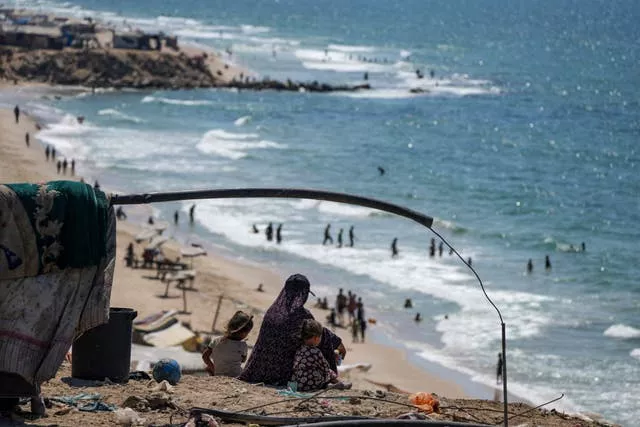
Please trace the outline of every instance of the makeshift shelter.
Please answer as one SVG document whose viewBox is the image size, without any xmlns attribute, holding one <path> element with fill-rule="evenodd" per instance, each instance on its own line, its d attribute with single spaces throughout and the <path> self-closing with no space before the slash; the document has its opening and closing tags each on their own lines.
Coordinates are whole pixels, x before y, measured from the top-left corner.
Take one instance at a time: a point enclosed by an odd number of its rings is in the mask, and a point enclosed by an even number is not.
<svg viewBox="0 0 640 427">
<path fill-rule="evenodd" d="M 90 329 L 107 322 L 115 256 L 115 215 L 105 194 L 86 184 L 66 181 L 56 181 L 42 184 L 0 184 L 0 396 L 8 397 L 37 395 L 41 383 L 54 377 L 74 339 Z"/>
</svg>

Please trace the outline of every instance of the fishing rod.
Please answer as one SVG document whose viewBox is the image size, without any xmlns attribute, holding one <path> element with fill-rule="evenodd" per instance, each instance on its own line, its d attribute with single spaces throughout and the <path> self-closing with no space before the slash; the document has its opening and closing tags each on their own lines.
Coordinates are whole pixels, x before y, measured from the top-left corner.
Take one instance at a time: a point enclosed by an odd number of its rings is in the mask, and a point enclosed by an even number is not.
<svg viewBox="0 0 640 427">
<path fill-rule="evenodd" d="M 416 211 L 394 204 L 371 198 L 344 193 L 309 189 L 283 188 L 238 188 L 234 189 L 218 189 L 144 193 L 140 194 L 112 194 L 110 199 L 111 205 L 127 205 L 202 199 L 243 198 L 288 198 L 320 200 L 355 205 L 379 210 L 395 214 L 409 219 L 429 229 L 445 243 L 473 273 L 478 281 L 485 297 L 498 314 L 501 326 L 502 377 L 503 383 L 503 395 L 504 427 L 508 427 L 507 363 L 506 358 L 506 326 L 500 311 L 485 291 L 484 284 L 475 270 L 438 232 L 433 229 L 433 218 Z"/>
</svg>

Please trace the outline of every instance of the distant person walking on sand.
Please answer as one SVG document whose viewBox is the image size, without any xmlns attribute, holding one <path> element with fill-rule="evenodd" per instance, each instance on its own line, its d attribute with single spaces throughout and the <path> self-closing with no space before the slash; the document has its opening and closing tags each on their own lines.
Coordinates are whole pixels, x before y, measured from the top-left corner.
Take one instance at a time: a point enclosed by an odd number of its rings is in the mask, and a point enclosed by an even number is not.
<svg viewBox="0 0 640 427">
<path fill-rule="evenodd" d="M 352 225 L 349 229 L 349 246 L 352 247 L 354 246 L 354 238 L 355 240 L 354 231 L 354 226 Z"/>
<path fill-rule="evenodd" d="M 547 254 L 545 257 L 545 268 L 546 270 L 550 270 L 552 268 L 549 256 Z"/>
<path fill-rule="evenodd" d="M 62 166 L 63 174 L 66 175 L 67 167 L 68 167 L 68 163 L 66 158 L 65 157 L 62 163 Z"/>
<path fill-rule="evenodd" d="M 527 273 L 531 274 L 533 269 L 533 266 L 532 259 L 529 259 L 527 263 Z"/>
<path fill-rule="evenodd" d="M 338 320 L 341 326 L 344 322 L 344 311 L 347 306 L 347 297 L 343 294 L 343 290 L 344 289 L 340 288 L 336 300 L 336 308 L 338 316 Z"/>
<path fill-rule="evenodd" d="M 340 228 L 337 238 L 337 247 L 340 248 L 343 246 L 343 230 L 344 229 Z"/>
<path fill-rule="evenodd" d="M 267 241 L 272 241 L 273 239 L 273 224 L 270 222 L 266 228 L 265 231 L 265 233 Z"/>
<path fill-rule="evenodd" d="M 116 216 L 118 220 L 126 220 L 127 218 L 127 216 L 121 206 L 119 206 L 116 211 Z"/>
<path fill-rule="evenodd" d="M 30 146 L 30 135 L 28 131 L 25 135 L 25 140 L 27 148 L 28 147 Z"/>
<path fill-rule="evenodd" d="M 498 360 L 496 370 L 496 382 L 497 384 L 501 384 L 502 382 L 503 368 L 503 363 L 502 354 L 498 352 Z"/>
<path fill-rule="evenodd" d="M 189 214 L 190 220 L 190 224 L 193 224 L 194 222 L 194 213 L 196 205 L 194 204 L 190 207 Z"/>
<path fill-rule="evenodd" d="M 46 160 L 49 161 L 50 155 L 50 147 L 48 144 L 45 149 L 45 152 Z"/>
<path fill-rule="evenodd" d="M 58 159 L 56 166 L 58 175 L 59 174 L 60 174 L 61 169 L 62 165 L 61 161 L 59 160 Z"/>
<path fill-rule="evenodd" d="M 16 105 L 14 109 L 15 120 L 16 124 L 19 123 L 20 111 L 20 109 L 18 105 Z"/>
<path fill-rule="evenodd" d="M 367 325 L 367 324 L 366 320 L 362 319 L 358 320 L 356 320 L 359 324 L 360 327 L 361 341 L 363 344 L 365 341 L 365 333 Z"/>
<path fill-rule="evenodd" d="M 75 175 L 75 161 L 73 158 L 71 161 L 71 174 L 72 176 Z"/>
<path fill-rule="evenodd" d="M 323 245 L 326 245 L 328 241 L 331 244 L 333 244 L 333 239 L 330 234 L 330 230 L 331 224 L 327 224 L 324 231 L 324 236 Z"/>
<path fill-rule="evenodd" d="M 149 216 L 148 220 L 148 224 L 150 225 L 154 225 L 154 220 L 153 216 Z"/>
<path fill-rule="evenodd" d="M 398 256 L 397 241 L 399 239 L 395 238 L 394 238 L 391 245 L 392 257 L 393 258 L 397 257 Z"/>
<path fill-rule="evenodd" d="M 56 151 L 55 147 L 52 147 L 51 150 L 51 155 L 52 161 L 55 161 L 56 155 Z"/>
<path fill-rule="evenodd" d="M 282 236 L 281 234 L 283 225 L 284 224 L 280 223 L 277 228 L 276 231 L 276 243 L 279 244 L 282 242 Z"/>
<path fill-rule="evenodd" d="M 174 213 L 174 225 L 177 226 L 179 221 L 179 212 L 176 210 Z"/>
</svg>

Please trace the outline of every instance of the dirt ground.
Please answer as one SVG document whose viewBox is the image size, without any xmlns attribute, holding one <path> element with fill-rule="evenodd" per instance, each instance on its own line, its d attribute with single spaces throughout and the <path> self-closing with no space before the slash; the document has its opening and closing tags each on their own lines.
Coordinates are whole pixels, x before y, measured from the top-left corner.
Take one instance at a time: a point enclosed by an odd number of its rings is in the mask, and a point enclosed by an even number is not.
<svg viewBox="0 0 640 427">
<path fill-rule="evenodd" d="M 55 400 L 54 398 L 76 396 L 82 393 L 99 394 L 101 402 L 121 408 L 126 400 L 143 420 L 137 425 L 154 426 L 183 425 L 188 420 L 190 409 L 196 407 L 283 417 L 294 417 L 342 415 L 392 419 L 407 414 L 419 412 L 411 404 L 407 394 L 384 391 L 373 385 L 371 389 L 342 391 L 338 390 L 328 390 L 309 398 L 282 395 L 275 389 L 258 385 L 251 385 L 232 378 L 185 375 L 171 391 L 156 391 L 158 384 L 152 380 L 131 381 L 127 384 L 78 384 L 78 380 L 70 380 L 71 370 L 69 364 L 65 362 L 55 378 L 43 385 L 42 391 L 48 405 L 47 414 L 44 418 L 35 418 L 30 414 L 28 401 L 21 406 L 22 412 L 0 419 L 0 425 L 75 426 L 117 426 L 116 412 L 85 412 Z M 440 406 L 438 413 L 426 414 L 426 419 L 452 421 L 494 425 L 502 423 L 503 409 L 501 402 L 487 400 L 438 398 Z M 605 422 L 572 417 L 553 410 L 534 409 L 523 403 L 509 403 L 510 426 L 582 427 L 611 426 Z M 221 422 L 225 426 L 243 426 L 247 423 Z"/>
</svg>

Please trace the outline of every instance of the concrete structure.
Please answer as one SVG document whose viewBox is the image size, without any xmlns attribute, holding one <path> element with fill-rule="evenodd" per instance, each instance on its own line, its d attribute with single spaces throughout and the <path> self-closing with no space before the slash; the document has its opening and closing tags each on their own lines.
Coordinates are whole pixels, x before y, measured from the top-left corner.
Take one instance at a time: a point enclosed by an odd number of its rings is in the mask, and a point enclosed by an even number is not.
<svg viewBox="0 0 640 427">
<path fill-rule="evenodd" d="M 161 50 L 161 37 L 158 35 L 134 32 L 128 33 L 113 32 L 112 47 L 116 49 L 152 50 Z"/>
<path fill-rule="evenodd" d="M 23 47 L 29 49 L 63 49 L 65 42 L 62 31 L 59 27 L 55 27 L 32 25 L 10 25 L 4 24 L 0 26 L 0 45 L 5 45 Z"/>
</svg>

